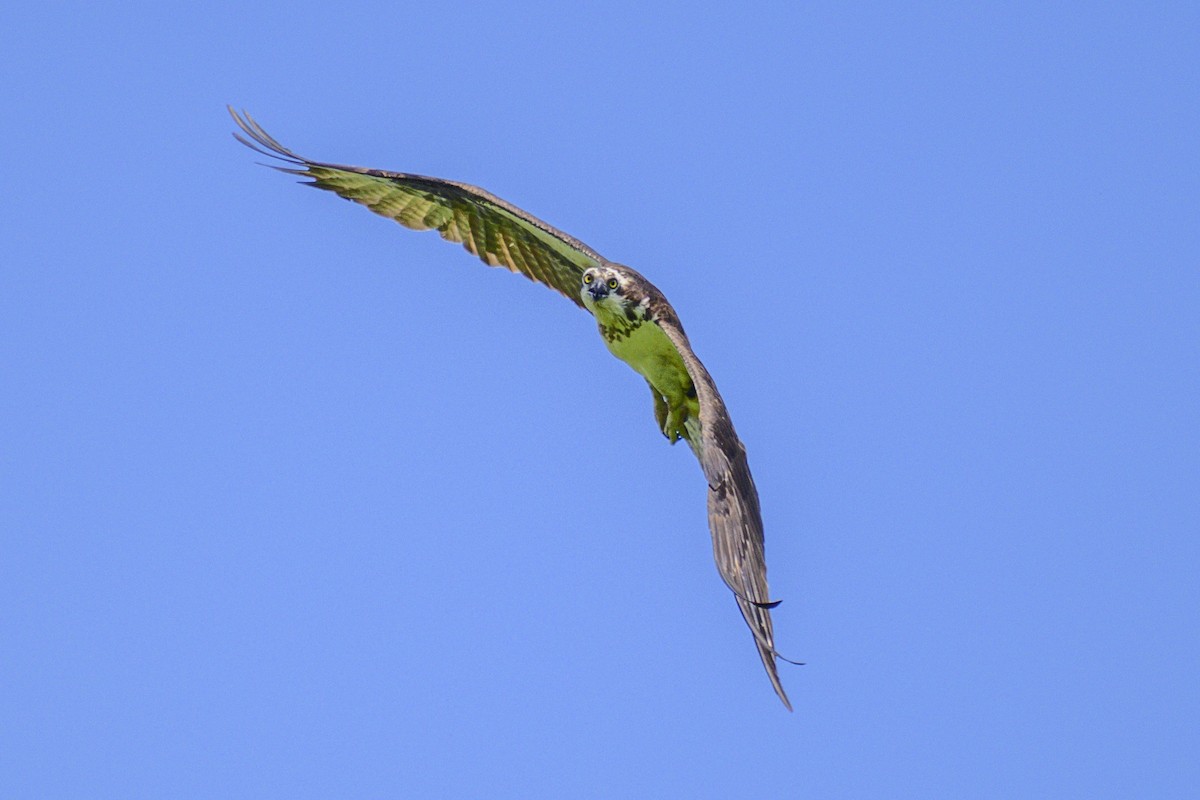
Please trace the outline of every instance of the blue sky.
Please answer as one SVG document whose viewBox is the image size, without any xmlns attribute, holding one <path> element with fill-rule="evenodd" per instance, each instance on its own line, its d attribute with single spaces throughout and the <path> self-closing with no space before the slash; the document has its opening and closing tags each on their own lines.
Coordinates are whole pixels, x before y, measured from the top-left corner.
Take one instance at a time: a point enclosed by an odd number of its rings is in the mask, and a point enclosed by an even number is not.
<svg viewBox="0 0 1200 800">
<path fill-rule="evenodd" d="M 7 797 L 1194 797 L 1200 778 L 1200 541 L 1200 206 L 1198 13 L 1194 4 L 773 4 L 708 8 L 686 3 L 526 4 L 60 4 L 0 10 L 0 126 L 7 202 L 0 218 L 0 686 L 0 795 Z M 286 145 L 314 158 L 438 175 L 480 184 L 649 276 L 670 298 L 728 402 L 761 490 L 779 649 L 809 665 L 782 670 L 796 713 L 779 706 L 711 558 L 701 474 L 687 449 L 664 444 L 643 381 L 606 353 L 590 318 L 551 292 L 261 167 L 231 136 L 225 103 L 247 108 Z"/>
</svg>

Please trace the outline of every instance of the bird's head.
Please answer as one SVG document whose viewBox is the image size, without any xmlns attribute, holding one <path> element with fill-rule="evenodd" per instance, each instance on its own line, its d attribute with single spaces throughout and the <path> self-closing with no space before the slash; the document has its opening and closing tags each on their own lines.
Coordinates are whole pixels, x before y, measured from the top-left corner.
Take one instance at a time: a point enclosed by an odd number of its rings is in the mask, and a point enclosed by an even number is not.
<svg viewBox="0 0 1200 800">
<path fill-rule="evenodd" d="M 609 264 L 587 269 L 581 276 L 580 295 L 586 308 L 597 316 L 619 315 L 624 316 L 642 300 L 631 270 L 627 271 L 617 265 Z"/>
</svg>

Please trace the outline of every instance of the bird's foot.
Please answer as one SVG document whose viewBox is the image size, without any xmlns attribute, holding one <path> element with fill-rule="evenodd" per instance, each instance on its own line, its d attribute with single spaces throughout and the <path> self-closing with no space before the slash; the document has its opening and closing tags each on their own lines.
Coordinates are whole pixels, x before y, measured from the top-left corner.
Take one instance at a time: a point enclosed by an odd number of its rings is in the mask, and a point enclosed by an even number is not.
<svg viewBox="0 0 1200 800">
<path fill-rule="evenodd" d="M 664 435 L 672 445 L 678 442 L 683 436 L 684 424 L 688 416 L 686 407 L 682 406 L 670 410 L 665 419 L 662 426 L 662 431 Z"/>
</svg>

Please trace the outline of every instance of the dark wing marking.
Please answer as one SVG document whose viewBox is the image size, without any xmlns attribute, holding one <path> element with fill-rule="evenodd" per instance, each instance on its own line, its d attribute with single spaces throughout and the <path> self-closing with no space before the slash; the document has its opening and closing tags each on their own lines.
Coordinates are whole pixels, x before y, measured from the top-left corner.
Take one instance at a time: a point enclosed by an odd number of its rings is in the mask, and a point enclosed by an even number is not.
<svg viewBox="0 0 1200 800">
<path fill-rule="evenodd" d="M 246 137 L 234 132 L 235 138 L 257 152 L 293 165 L 276 169 L 312 179 L 311 186 L 332 191 L 412 230 L 436 229 L 444 239 L 461 244 L 490 266 L 501 266 L 553 288 L 582 307 L 579 294 L 582 272 L 605 261 L 599 254 L 581 242 L 478 187 L 437 178 L 312 161 L 289 150 L 264 131 L 248 113 L 238 114 L 231 106 L 228 111 Z"/>
<path fill-rule="evenodd" d="M 792 707 L 778 676 L 776 657 L 782 658 L 775 649 L 770 609 L 779 603 L 770 600 L 766 577 L 763 528 L 757 492 L 749 467 L 744 447 L 737 436 L 724 403 L 711 376 L 695 354 L 674 312 L 665 304 L 655 315 L 656 321 L 679 353 L 696 389 L 700 408 L 700 433 L 698 441 L 689 433 L 688 441 L 699 460 L 709 486 L 707 506 L 715 560 L 722 578 L 734 594 L 743 617 L 753 635 L 762 662 L 777 694 L 788 709 Z"/>
</svg>

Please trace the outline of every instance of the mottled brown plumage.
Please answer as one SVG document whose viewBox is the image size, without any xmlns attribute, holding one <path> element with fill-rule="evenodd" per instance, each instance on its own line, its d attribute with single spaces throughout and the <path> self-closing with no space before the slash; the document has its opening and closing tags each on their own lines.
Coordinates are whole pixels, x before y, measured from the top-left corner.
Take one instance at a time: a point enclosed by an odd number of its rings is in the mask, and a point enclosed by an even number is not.
<svg viewBox="0 0 1200 800">
<path fill-rule="evenodd" d="M 581 242 L 478 187 L 437 178 L 312 161 L 293 153 L 267 134 L 249 115 L 229 111 L 244 135 L 234 134 L 245 146 L 289 164 L 277 169 L 311 179 L 310 185 L 337 193 L 413 230 L 437 230 L 444 239 L 459 243 L 490 266 L 501 266 L 553 288 L 593 314 L 607 348 L 645 378 L 653 395 L 655 420 L 670 442 L 683 438 L 698 458 L 708 484 L 708 515 L 716 563 L 722 578 L 734 595 L 775 690 L 787 708 L 792 708 L 778 677 L 770 611 L 775 604 L 768 596 L 760 504 L 743 448 L 713 379 L 694 353 L 678 317 L 660 290 L 631 268 L 607 260 Z"/>
</svg>

